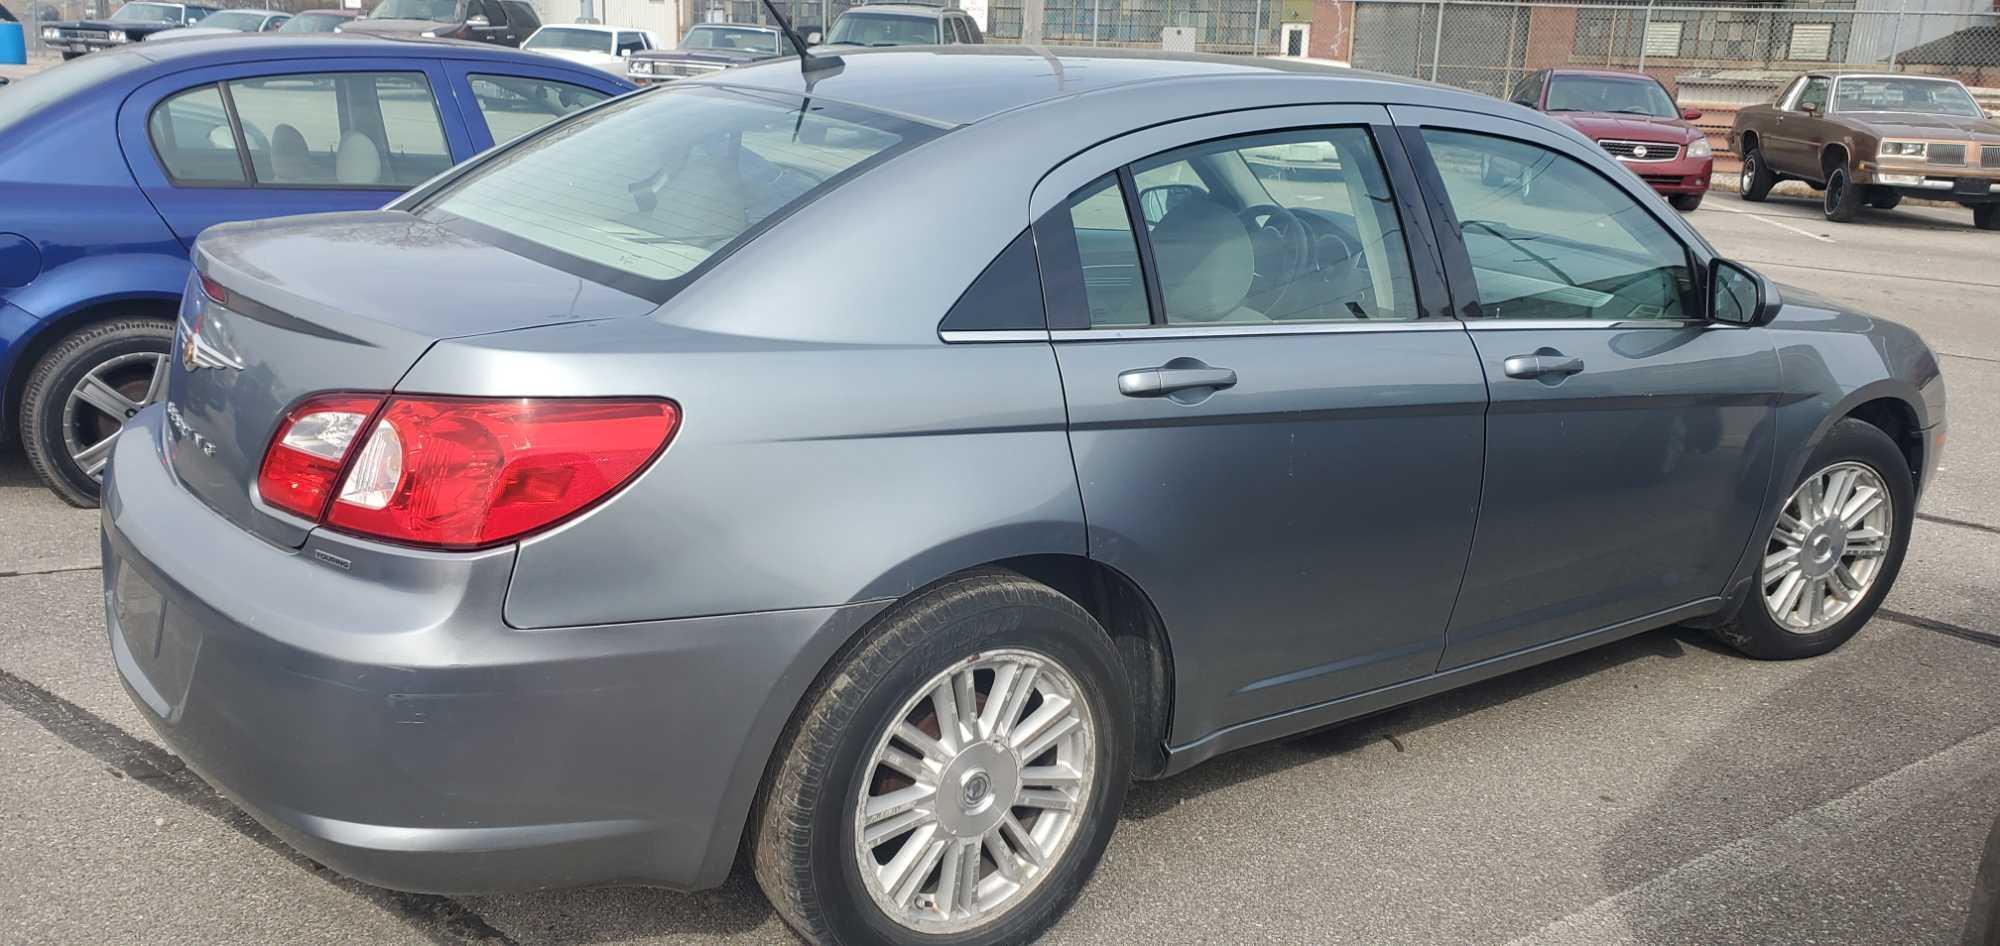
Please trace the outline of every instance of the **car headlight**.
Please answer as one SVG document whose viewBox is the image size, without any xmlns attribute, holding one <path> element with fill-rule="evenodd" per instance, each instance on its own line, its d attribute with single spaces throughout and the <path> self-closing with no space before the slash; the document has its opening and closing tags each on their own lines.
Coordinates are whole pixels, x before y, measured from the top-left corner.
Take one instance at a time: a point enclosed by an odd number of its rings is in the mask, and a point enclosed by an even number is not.
<svg viewBox="0 0 2000 946">
<path fill-rule="evenodd" d="M 1704 137 L 1696 140 L 1688 146 L 1687 155 L 1692 158 L 1708 158 L 1712 156 L 1712 147 L 1709 141 Z"/>
<path fill-rule="evenodd" d="M 1912 141 L 1884 141 L 1881 145 L 1880 152 L 1881 156 L 1921 158 L 1925 157 L 1927 152 L 1927 143 Z"/>
<path fill-rule="evenodd" d="M 51 27 L 41 30 L 42 37 L 47 40 L 55 40 L 60 39 L 60 30 L 56 28 Z"/>
<path fill-rule="evenodd" d="M 435 30 L 423 31 L 420 35 L 424 38 L 437 38 L 438 34 Z"/>
</svg>

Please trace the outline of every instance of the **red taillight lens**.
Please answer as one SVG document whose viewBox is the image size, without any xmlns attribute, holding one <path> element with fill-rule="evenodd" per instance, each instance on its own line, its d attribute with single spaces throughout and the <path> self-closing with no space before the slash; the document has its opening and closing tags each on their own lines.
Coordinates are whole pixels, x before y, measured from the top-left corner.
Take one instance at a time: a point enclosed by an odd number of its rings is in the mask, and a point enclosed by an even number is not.
<svg viewBox="0 0 2000 946">
<path fill-rule="evenodd" d="M 285 415 L 268 449 L 258 476 L 258 491 L 267 503 L 316 522 L 324 513 L 348 454 L 383 400 L 379 395 L 335 394 L 314 397 L 302 402 Z"/>
<path fill-rule="evenodd" d="M 198 277 L 203 294 L 217 304 L 227 305 L 229 300 L 227 289 L 218 282 L 208 275 L 203 274 Z"/>
<path fill-rule="evenodd" d="M 583 510 L 625 484 L 665 447 L 678 426 L 679 414 L 673 403 L 648 399 L 492 399 L 392 397 L 383 408 L 325 516 L 325 523 L 343 530 L 412 544 L 450 548 L 474 548 L 500 543 L 550 525 Z"/>
</svg>

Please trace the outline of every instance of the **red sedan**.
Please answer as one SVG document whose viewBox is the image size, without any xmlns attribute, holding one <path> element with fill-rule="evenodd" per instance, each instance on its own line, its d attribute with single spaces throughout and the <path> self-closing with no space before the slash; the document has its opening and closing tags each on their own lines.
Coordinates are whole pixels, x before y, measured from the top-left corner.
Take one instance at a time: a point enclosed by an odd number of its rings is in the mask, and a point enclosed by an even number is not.
<svg viewBox="0 0 2000 946">
<path fill-rule="evenodd" d="M 1514 87 L 1511 101 L 1547 113 L 1593 139 L 1663 195 L 1680 211 L 1697 209 L 1709 187 L 1714 157 L 1705 134 L 1691 124 L 1702 114 L 1696 109 L 1680 109 L 1662 84 L 1647 75 L 1602 70 L 1554 69 L 1533 72 Z"/>
</svg>

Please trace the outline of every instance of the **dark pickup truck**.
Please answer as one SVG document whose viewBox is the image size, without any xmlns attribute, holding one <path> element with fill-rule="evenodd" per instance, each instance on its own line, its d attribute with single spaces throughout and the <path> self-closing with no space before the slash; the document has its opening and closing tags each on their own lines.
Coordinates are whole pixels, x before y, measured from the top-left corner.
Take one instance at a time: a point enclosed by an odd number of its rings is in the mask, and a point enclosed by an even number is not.
<svg viewBox="0 0 2000 946">
<path fill-rule="evenodd" d="M 140 0 L 125 4 L 106 19 L 51 23 L 41 27 L 41 36 L 48 46 L 59 51 L 65 60 L 73 59 L 90 52 L 141 41 L 158 32 L 192 25 L 220 8 L 211 6 Z"/>
<path fill-rule="evenodd" d="M 774 27 L 751 24 L 710 23 L 697 25 L 689 29 L 678 48 L 671 50 L 651 50 L 636 52 L 629 57 L 626 76 L 636 84 L 645 85 L 704 75 L 729 68 L 784 56 L 796 55 L 797 51 L 781 31 Z"/>
</svg>

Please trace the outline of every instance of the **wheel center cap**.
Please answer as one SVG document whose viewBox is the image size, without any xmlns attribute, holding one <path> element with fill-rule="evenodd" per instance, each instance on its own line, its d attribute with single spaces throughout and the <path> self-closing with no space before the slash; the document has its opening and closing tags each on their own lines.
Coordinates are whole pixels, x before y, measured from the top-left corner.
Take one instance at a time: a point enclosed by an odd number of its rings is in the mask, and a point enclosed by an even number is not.
<svg viewBox="0 0 2000 946">
<path fill-rule="evenodd" d="M 938 818 L 941 827 L 955 838 L 981 837 L 1001 820 L 1019 795 L 1020 767 L 1012 751 L 995 743 L 982 741 L 967 746 L 940 772 Z"/>
<path fill-rule="evenodd" d="M 1801 568 L 1809 577 L 1818 578 L 1829 574 L 1839 563 L 1844 553 L 1846 544 L 1846 530 L 1832 523 L 1825 523 L 1809 531 L 1803 547 Z"/>
</svg>

